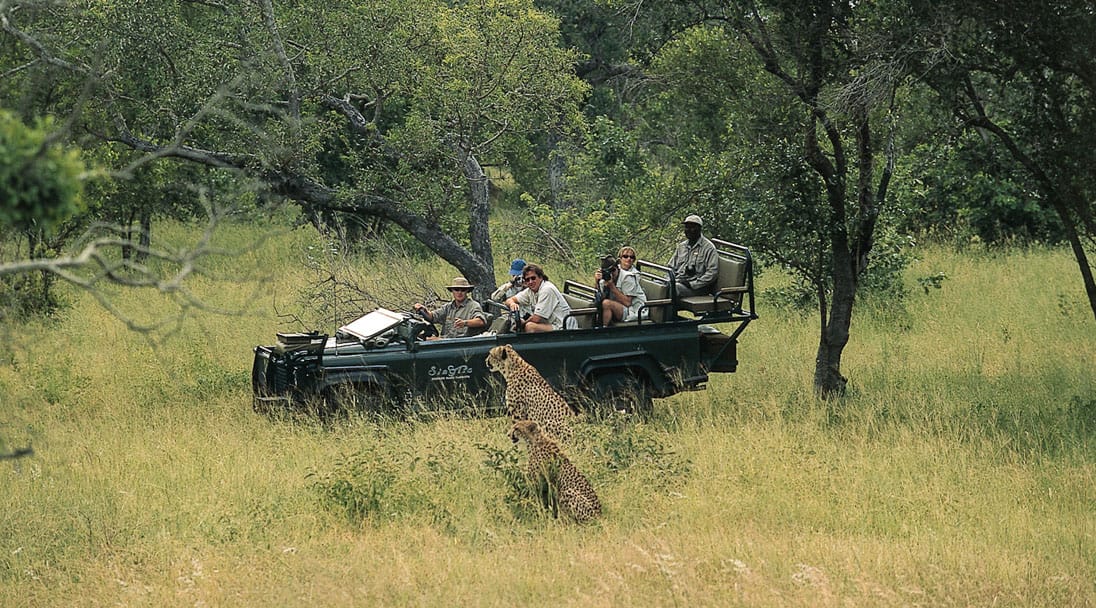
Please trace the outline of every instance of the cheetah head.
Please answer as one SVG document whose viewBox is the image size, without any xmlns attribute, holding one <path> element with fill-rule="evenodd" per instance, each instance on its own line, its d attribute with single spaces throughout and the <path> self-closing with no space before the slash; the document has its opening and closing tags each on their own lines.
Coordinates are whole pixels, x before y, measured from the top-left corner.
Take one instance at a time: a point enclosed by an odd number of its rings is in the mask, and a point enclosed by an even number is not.
<svg viewBox="0 0 1096 608">
<path fill-rule="evenodd" d="M 519 420 L 514 423 L 509 435 L 514 444 L 518 442 L 520 438 L 524 438 L 531 443 L 534 438 L 541 434 L 539 426 L 536 422 L 529 420 Z"/>
<path fill-rule="evenodd" d="M 488 369 L 501 373 L 504 373 L 513 359 L 519 357 L 511 345 L 507 344 L 501 346 L 497 346 L 491 349 L 486 358 L 486 365 Z"/>
</svg>

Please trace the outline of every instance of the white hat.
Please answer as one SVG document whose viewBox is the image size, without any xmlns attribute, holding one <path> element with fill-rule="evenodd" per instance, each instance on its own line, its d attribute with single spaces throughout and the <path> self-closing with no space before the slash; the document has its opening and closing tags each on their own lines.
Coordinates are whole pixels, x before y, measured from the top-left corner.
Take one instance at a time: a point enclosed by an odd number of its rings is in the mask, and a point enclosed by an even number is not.
<svg viewBox="0 0 1096 608">
<path fill-rule="evenodd" d="M 696 224 L 699 226 L 703 226 L 703 221 L 700 216 L 695 214 L 691 214 L 684 219 L 683 223 L 691 223 Z"/>
</svg>

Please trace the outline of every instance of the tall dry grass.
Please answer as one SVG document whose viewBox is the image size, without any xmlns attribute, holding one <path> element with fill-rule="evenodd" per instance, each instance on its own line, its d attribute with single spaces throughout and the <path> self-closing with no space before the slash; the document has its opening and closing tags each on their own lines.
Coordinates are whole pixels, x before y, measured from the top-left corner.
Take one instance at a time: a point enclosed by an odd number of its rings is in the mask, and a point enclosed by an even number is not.
<svg viewBox="0 0 1096 608">
<path fill-rule="evenodd" d="M 575 526 L 547 518 L 514 488 L 514 471 L 525 459 L 506 439 L 506 420 L 448 416 L 418 419 L 356 418 L 333 423 L 260 417 L 251 411 L 248 377 L 252 345 L 270 342 L 277 327 L 274 305 L 291 308 L 295 290 L 313 277 L 301 268 L 314 237 L 304 230 L 283 232 L 248 254 L 211 263 L 193 289 L 213 305 L 240 315 L 189 315 L 175 335 L 156 343 L 128 331 L 84 297 L 59 320 L 16 329 L 0 379 L 0 434 L 10 447 L 32 442 L 34 457 L 0 463 L 0 606 L 578 605 L 583 606 L 1091 605 L 1096 603 L 1096 334 L 1067 251 L 1040 249 L 970 253 L 930 247 L 908 273 L 912 293 L 903 307 L 859 307 L 843 368 L 850 379 L 849 397 L 835 404 L 815 401 L 810 385 L 817 332 L 815 318 L 759 305 L 761 316 L 741 338 L 739 373 L 714 375 L 707 390 L 658 401 L 649 420 L 616 419 L 582 424 L 570 455 L 596 486 L 607 511 L 595 525 Z M 167 303 L 144 293 L 130 302 L 131 310 L 154 316 L 169 309 Z M 920 291 L 916 278 L 943 271 L 947 276 L 940 290 Z M 257 232 L 241 227 L 223 236 L 226 246 L 250 242 Z M 444 284 L 453 271 L 424 263 L 422 273 Z M 364 270 L 383 274 L 387 262 L 359 260 Z"/>
</svg>

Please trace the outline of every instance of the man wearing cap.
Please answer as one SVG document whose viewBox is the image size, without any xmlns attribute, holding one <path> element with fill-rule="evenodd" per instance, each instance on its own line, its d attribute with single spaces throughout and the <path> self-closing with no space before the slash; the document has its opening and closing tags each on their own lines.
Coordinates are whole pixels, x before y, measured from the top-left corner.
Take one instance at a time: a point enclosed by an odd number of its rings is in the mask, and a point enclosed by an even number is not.
<svg viewBox="0 0 1096 608">
<path fill-rule="evenodd" d="M 456 277 L 448 288 L 454 299 L 434 311 L 430 311 L 421 303 L 415 303 L 413 308 L 425 317 L 428 321 L 441 324 L 442 328 L 440 338 L 456 338 L 479 334 L 487 324 L 486 317 L 479 303 L 469 297 L 474 287 L 463 277 Z"/>
<path fill-rule="evenodd" d="M 703 221 L 700 216 L 693 214 L 687 216 L 683 222 L 685 240 L 679 243 L 673 255 L 667 264 L 674 272 L 677 296 L 682 297 L 711 294 L 712 288 L 718 274 L 718 253 L 712 242 L 701 234 Z"/>
<path fill-rule="evenodd" d="M 510 279 L 509 282 L 503 284 L 491 294 L 491 300 L 502 302 L 515 295 L 525 288 L 522 282 L 522 273 L 526 263 L 524 260 L 519 258 L 512 261 L 509 272 Z"/>
</svg>

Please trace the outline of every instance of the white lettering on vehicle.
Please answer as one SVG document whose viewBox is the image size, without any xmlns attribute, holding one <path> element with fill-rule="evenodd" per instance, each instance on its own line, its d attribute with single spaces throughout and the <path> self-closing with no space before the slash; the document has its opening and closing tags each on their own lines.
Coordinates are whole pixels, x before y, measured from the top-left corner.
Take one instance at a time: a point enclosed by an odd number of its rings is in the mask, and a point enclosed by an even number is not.
<svg viewBox="0 0 1096 608">
<path fill-rule="evenodd" d="M 446 381 L 451 380 L 466 379 L 470 377 L 472 372 L 471 366 L 467 365 L 451 365 L 444 367 L 440 367 L 432 365 L 427 372 L 432 381 Z"/>
</svg>

